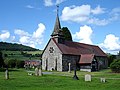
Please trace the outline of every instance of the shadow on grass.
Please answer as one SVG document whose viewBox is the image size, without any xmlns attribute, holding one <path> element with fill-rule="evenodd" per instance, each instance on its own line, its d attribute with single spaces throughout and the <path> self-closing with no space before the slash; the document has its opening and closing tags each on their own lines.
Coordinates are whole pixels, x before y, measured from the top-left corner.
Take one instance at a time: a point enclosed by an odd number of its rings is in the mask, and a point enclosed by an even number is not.
<svg viewBox="0 0 120 90">
<path fill-rule="evenodd" d="M 15 71 L 19 72 L 20 70 L 21 69 L 12 68 L 8 68 L 9 72 L 14 71 Z M 5 72 L 6 68 L 0 68 L 0 72 Z"/>
</svg>

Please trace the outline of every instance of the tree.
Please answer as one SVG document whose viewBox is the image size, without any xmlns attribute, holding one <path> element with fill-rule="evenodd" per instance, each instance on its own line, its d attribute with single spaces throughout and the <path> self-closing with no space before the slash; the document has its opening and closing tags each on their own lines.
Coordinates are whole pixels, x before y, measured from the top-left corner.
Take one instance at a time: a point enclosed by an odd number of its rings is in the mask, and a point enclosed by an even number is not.
<svg viewBox="0 0 120 90">
<path fill-rule="evenodd" d="M 111 70 L 116 73 L 120 73 L 120 59 L 117 59 L 113 61 L 110 66 Z"/>
<path fill-rule="evenodd" d="M 111 55 L 109 56 L 108 57 L 108 65 L 109 67 L 111 63 L 116 59 L 116 55 Z"/>
<path fill-rule="evenodd" d="M 3 56 L 1 50 L 0 52 L 0 68 L 4 66 L 4 61 Z"/>
<path fill-rule="evenodd" d="M 72 41 L 72 36 L 68 28 L 67 27 L 63 27 L 62 29 L 64 37 L 65 37 L 65 40 L 70 41 Z"/>
</svg>

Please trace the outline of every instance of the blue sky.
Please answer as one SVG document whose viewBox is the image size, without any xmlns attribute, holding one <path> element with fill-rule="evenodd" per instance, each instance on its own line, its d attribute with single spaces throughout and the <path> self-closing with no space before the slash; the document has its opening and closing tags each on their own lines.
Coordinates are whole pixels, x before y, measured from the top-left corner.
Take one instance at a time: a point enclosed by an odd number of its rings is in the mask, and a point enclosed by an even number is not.
<svg viewBox="0 0 120 90">
<path fill-rule="evenodd" d="M 116 53 L 120 50 L 120 5 L 119 0 L 0 0 L 0 41 L 7 42 L 18 43 L 33 47 L 40 49 L 44 49 L 44 48 L 48 41 L 53 30 L 55 22 L 56 16 L 56 4 L 59 4 L 59 16 L 62 28 L 63 27 L 68 27 L 73 37 L 73 41 L 79 42 L 96 45 L 100 46 L 104 51 L 104 52 L 117 54 Z"/>
</svg>

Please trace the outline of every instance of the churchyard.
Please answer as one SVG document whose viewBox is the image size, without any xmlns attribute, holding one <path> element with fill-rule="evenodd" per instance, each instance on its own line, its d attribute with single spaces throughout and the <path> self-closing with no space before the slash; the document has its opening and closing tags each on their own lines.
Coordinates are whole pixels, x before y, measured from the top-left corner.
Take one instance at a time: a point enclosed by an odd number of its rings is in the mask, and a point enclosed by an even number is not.
<svg viewBox="0 0 120 90">
<path fill-rule="evenodd" d="M 3 71 L 0 72 L 0 90 L 119 90 L 120 84 L 120 74 L 116 73 L 112 73 L 111 71 L 107 69 L 108 70 L 104 70 L 97 72 L 83 72 L 77 71 L 77 75 L 79 79 L 80 80 L 74 80 L 73 77 L 74 73 L 72 70 L 71 73 L 67 72 L 58 72 L 54 71 L 50 72 L 44 72 L 42 76 L 35 76 L 34 72 L 33 75 L 28 75 L 28 71 L 27 71 L 24 69 L 10 69 L 9 67 L 9 78 L 7 81 L 5 78 L 5 72 Z M 85 81 L 85 76 L 86 74 L 91 75 L 91 81 Z M 101 78 L 105 78 L 106 80 L 106 82 L 101 82 L 100 80 Z"/>
</svg>

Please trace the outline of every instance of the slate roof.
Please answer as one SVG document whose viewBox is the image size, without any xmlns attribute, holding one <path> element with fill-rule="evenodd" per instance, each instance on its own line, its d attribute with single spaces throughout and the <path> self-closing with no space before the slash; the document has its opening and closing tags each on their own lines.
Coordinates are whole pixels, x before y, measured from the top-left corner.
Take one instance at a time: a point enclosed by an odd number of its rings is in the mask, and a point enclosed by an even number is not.
<svg viewBox="0 0 120 90">
<path fill-rule="evenodd" d="M 62 53 L 63 54 L 77 55 L 88 54 L 94 54 L 96 56 L 107 56 L 98 46 L 92 45 L 81 43 L 69 41 L 65 41 L 64 44 L 58 43 L 56 42 L 54 38 L 51 39 L 56 43 L 56 44 Z"/>
<path fill-rule="evenodd" d="M 82 54 L 80 59 L 79 62 L 81 64 L 87 64 L 91 63 L 94 58 L 94 54 Z"/>
</svg>

